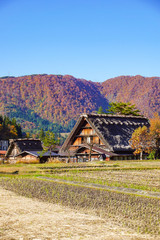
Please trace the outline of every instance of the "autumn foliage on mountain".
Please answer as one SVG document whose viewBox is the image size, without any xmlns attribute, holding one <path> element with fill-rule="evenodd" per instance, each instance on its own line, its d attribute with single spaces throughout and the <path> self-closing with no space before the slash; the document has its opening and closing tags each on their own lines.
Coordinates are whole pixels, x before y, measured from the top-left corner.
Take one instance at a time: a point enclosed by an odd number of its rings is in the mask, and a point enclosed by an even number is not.
<svg viewBox="0 0 160 240">
<path fill-rule="evenodd" d="M 141 76 L 123 76 L 107 80 L 102 83 L 96 83 L 82 79 L 77 79 L 69 75 L 50 75 L 44 74 L 42 75 L 33 75 L 18 77 L 4 77 L 0 78 L 0 114 L 9 116 L 11 118 L 15 117 L 25 131 L 30 130 L 43 128 L 45 130 L 49 130 L 61 132 L 70 131 L 78 117 L 82 113 L 96 112 L 101 105 L 104 110 L 108 107 L 108 102 L 118 101 L 123 102 L 130 102 L 136 106 L 146 117 L 152 117 L 155 111 L 160 113 L 160 78 L 156 77 L 150 78 L 145 78 Z"/>
<path fill-rule="evenodd" d="M 160 115 L 160 78 L 158 77 L 143 77 L 139 75 L 135 76 L 122 76 L 107 80 L 106 81 L 102 83 L 102 92 L 105 97 L 111 102 L 117 101 L 120 102 L 131 102 L 131 103 L 136 105 L 136 107 L 140 110 L 142 114 L 149 118 L 153 117 L 155 112 L 159 113 Z"/>
<path fill-rule="evenodd" d="M 75 78 L 71 76 L 67 75 L 64 76 L 60 75 L 30 75 L 32 76 L 14 77 L 8 77 L 0 78 L 0 109 L 1 113 L 14 117 L 21 123 L 21 126 L 26 129 L 24 130 L 37 128 L 40 122 L 42 124 L 38 127 L 43 129 L 44 125 L 49 126 L 49 123 L 61 124 L 63 127 L 68 125 L 70 123 L 72 128 L 72 122 L 69 122 L 73 119 L 77 119 L 80 114 L 85 112 L 89 112 L 97 110 L 99 106 L 103 106 L 103 108 L 107 108 L 109 102 L 103 96 L 100 92 L 99 85 L 90 81 Z M 58 131 L 62 132 L 64 130 L 59 126 Z M 52 125 L 50 126 L 51 130 L 54 130 Z M 35 119 L 38 119 L 37 123 Z"/>
</svg>

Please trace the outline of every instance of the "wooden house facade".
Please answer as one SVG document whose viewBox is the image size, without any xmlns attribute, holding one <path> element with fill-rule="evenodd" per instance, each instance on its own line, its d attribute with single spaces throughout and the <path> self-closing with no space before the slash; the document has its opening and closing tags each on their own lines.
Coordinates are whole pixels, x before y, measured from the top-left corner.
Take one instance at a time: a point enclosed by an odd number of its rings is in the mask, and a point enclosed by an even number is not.
<svg viewBox="0 0 160 240">
<path fill-rule="evenodd" d="M 52 151 L 51 155 L 49 151 L 45 152 L 41 151 L 24 151 L 16 155 L 16 161 L 24 163 L 44 163 L 49 160 L 50 155 L 52 159 L 57 159 L 59 155 L 57 153 L 53 152 Z"/>
<path fill-rule="evenodd" d="M 91 154 L 91 160 L 108 160 L 112 159 L 116 160 L 121 159 L 132 159 L 136 157 L 133 155 L 133 151 L 129 144 L 129 140 L 134 130 L 140 126 L 145 126 L 149 127 L 149 122 L 147 118 L 136 116 L 129 116 L 98 114 L 82 114 L 70 134 L 67 138 L 60 150 L 60 154 L 65 158 L 69 157 L 74 162 L 87 161 Z"/>
</svg>

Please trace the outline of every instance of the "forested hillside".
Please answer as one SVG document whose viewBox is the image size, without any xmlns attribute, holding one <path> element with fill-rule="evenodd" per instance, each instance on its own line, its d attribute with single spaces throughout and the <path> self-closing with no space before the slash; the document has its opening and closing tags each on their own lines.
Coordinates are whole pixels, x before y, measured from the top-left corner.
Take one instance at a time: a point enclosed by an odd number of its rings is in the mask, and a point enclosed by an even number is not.
<svg viewBox="0 0 160 240">
<path fill-rule="evenodd" d="M 102 93 L 110 102 L 114 101 L 123 102 L 130 102 L 136 105 L 136 106 L 141 112 L 141 113 L 150 118 L 154 116 L 154 112 L 158 112 L 160 115 L 160 78 L 158 77 L 143 77 L 139 75 L 135 76 L 122 76 L 107 80 L 106 81 L 102 83 Z"/>
<path fill-rule="evenodd" d="M 107 108 L 108 102 L 101 94 L 99 88 L 100 84 L 93 83 L 93 82 L 75 78 L 71 76 L 67 75 L 64 76 L 60 75 L 45 75 L 35 75 L 19 77 L 6 77 L 0 78 L 0 110 L 2 114 L 5 114 L 12 118 L 13 116 L 21 123 L 22 127 L 26 130 L 38 129 L 42 128 L 45 130 L 49 129 L 55 131 L 61 132 L 66 131 L 70 131 L 73 126 L 75 122 L 74 120 L 83 112 L 91 112 L 97 110 L 100 105 L 104 108 Z"/>
<path fill-rule="evenodd" d="M 11 118 L 15 117 L 25 131 L 29 131 L 32 132 L 37 131 L 43 128 L 45 131 L 49 129 L 55 132 L 67 132 L 71 130 L 75 122 L 80 114 L 86 112 L 96 112 L 101 105 L 105 111 L 108 106 L 108 101 L 115 101 L 130 102 L 136 105 L 146 117 L 152 117 L 155 111 L 160 114 L 160 78 L 157 77 L 147 78 L 140 76 L 122 76 L 107 80 L 101 84 L 81 79 L 77 79 L 72 76 L 66 75 L 48 75 L 44 74 L 42 75 L 34 75 L 18 77 L 4 77 L 0 78 L 0 113 L 8 116 Z"/>
</svg>

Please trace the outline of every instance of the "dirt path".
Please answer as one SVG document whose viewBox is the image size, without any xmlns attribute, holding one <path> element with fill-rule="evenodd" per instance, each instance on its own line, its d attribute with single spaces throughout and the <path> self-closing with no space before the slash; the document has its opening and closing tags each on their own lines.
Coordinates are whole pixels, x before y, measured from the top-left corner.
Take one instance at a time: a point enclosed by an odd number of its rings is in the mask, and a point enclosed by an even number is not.
<svg viewBox="0 0 160 240">
<path fill-rule="evenodd" d="M 156 240 L 156 238 L 151 236 L 139 235 L 124 228 L 124 229 L 111 222 L 110 220 L 106 221 L 98 217 L 78 211 L 59 205 L 41 202 L 35 199 L 30 199 L 25 197 L 19 196 L 12 192 L 4 189 L 0 188 L 0 240 L 45 240 L 72 239 L 77 240 L 88 239 L 92 240 L 96 239 L 100 240 L 104 239 L 109 240 Z"/>
</svg>

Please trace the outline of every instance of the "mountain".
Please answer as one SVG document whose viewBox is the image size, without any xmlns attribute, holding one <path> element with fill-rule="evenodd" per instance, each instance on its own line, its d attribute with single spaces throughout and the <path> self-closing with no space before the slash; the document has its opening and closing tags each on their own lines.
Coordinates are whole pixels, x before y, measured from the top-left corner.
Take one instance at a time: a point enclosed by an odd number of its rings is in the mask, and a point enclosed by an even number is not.
<svg viewBox="0 0 160 240">
<path fill-rule="evenodd" d="M 108 106 L 109 101 L 115 101 L 130 102 L 136 105 L 137 108 L 141 110 L 142 114 L 148 117 L 152 117 L 155 111 L 160 114 L 160 78 L 154 77 L 149 78 L 140 76 L 121 76 L 107 80 L 102 83 L 96 83 L 82 79 L 78 79 L 68 75 L 50 75 L 44 74 L 42 75 L 33 75 L 18 77 L 4 77 L 0 78 L 0 114 L 6 115 L 11 118 L 15 117 L 25 131 L 35 132 L 42 128 L 45 130 L 51 130 L 55 132 L 65 132 L 70 131 L 79 115 L 87 111 L 87 113 L 97 111 L 100 106 L 105 110 Z"/>
<path fill-rule="evenodd" d="M 15 117 L 22 125 L 25 130 L 29 129 L 31 131 L 32 129 L 44 127 L 45 125 L 45 130 L 49 129 L 61 132 L 66 131 L 70 131 L 73 126 L 74 122 L 70 121 L 73 119 L 77 119 L 80 113 L 96 111 L 101 105 L 105 110 L 108 106 L 108 100 L 101 94 L 100 89 L 100 84 L 85 80 L 81 79 L 77 79 L 72 76 L 66 75 L 65 76 L 59 75 L 48 75 L 44 74 L 42 75 L 35 75 L 19 77 L 6 77 L 0 78 L 0 110 L 2 114 L 6 114 L 10 117 Z M 56 124 L 62 124 L 58 126 L 58 129 Z"/>
<path fill-rule="evenodd" d="M 102 89 L 101 89 L 103 96 L 105 96 L 110 102 L 114 101 L 123 102 L 130 102 L 136 105 L 136 106 L 141 112 L 143 114 L 147 117 L 151 118 L 154 114 L 154 112 L 158 112 L 160 115 L 160 78 L 158 77 L 143 77 L 139 75 L 135 76 L 121 76 L 107 80 L 106 81 L 102 83 Z"/>
</svg>

